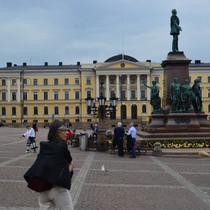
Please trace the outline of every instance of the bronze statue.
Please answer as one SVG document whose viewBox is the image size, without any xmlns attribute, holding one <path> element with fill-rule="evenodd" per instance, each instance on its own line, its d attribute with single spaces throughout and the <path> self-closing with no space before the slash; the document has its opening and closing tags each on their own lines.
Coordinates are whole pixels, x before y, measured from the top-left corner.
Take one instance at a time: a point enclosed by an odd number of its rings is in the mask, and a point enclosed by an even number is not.
<svg viewBox="0 0 210 210">
<path fill-rule="evenodd" d="M 159 95 L 159 89 L 157 85 L 156 86 L 156 81 L 152 81 L 152 85 L 154 86 L 151 86 L 151 87 L 147 85 L 144 83 L 145 86 L 151 89 L 151 93 L 150 104 L 152 105 L 153 109 L 153 113 L 154 113 L 161 110 L 161 99 Z"/>
<path fill-rule="evenodd" d="M 178 81 L 178 78 L 174 78 L 174 82 L 171 85 L 170 90 L 171 106 L 171 110 L 172 112 L 176 112 L 180 111 L 180 107 L 181 91 L 181 85 Z"/>
<path fill-rule="evenodd" d="M 192 89 L 189 83 L 189 81 L 190 80 L 186 79 L 184 84 L 182 85 L 181 90 L 181 101 L 182 111 L 185 112 L 189 111 L 190 107 L 191 109 L 192 101 Z"/>
<path fill-rule="evenodd" d="M 202 96 L 200 84 L 200 80 L 199 79 L 195 79 L 194 81 L 194 85 L 192 87 L 193 96 L 192 100 L 192 104 L 194 108 L 195 112 L 201 112 L 202 110 Z"/>
<path fill-rule="evenodd" d="M 178 36 L 180 32 L 181 31 L 182 31 L 181 27 L 179 25 L 179 18 L 177 17 L 177 13 L 176 9 L 174 9 L 170 12 L 172 12 L 172 15 L 170 21 L 170 26 L 171 28 L 170 35 L 173 35 L 172 50 L 173 52 L 177 52 L 179 51 L 178 48 Z"/>
</svg>

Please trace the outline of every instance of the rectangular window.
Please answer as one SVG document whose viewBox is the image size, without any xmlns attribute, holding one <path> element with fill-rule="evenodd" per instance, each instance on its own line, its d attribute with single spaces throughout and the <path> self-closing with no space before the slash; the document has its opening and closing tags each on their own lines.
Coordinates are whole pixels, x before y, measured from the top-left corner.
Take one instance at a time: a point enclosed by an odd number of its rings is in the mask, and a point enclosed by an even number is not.
<svg viewBox="0 0 210 210">
<path fill-rule="evenodd" d="M 43 95 L 44 93 L 44 100 L 48 100 L 48 92 L 46 91 L 44 91 Z"/>
<path fill-rule="evenodd" d="M 2 86 L 6 86 L 6 80 L 4 79 L 2 79 Z"/>
<path fill-rule="evenodd" d="M 38 85 L 38 80 L 37 79 L 33 79 L 33 85 L 36 86 Z"/>
<path fill-rule="evenodd" d="M 199 76 L 196 78 L 200 80 L 200 84 L 202 82 L 202 78 L 203 77 Z"/>
<path fill-rule="evenodd" d="M 16 79 L 12 79 L 12 86 L 15 86 L 16 84 Z"/>
<path fill-rule="evenodd" d="M 65 93 L 65 100 L 69 100 L 69 91 L 65 91 L 64 95 Z"/>
<path fill-rule="evenodd" d="M 131 78 L 130 82 L 132 83 L 130 84 L 136 84 L 136 79 L 135 78 Z"/>
<path fill-rule="evenodd" d="M 78 101 L 79 97 L 79 91 L 75 91 L 75 99 L 77 99 Z"/>
<path fill-rule="evenodd" d="M 43 83 L 44 85 L 48 85 L 48 79 L 44 78 L 46 79 L 43 79 Z"/>
<path fill-rule="evenodd" d="M 147 79 L 145 75 L 141 75 L 140 78 L 140 82 L 141 84 L 146 83 Z"/>
<path fill-rule="evenodd" d="M 87 98 L 89 96 L 91 96 L 91 91 L 89 89 L 86 94 Z"/>
<path fill-rule="evenodd" d="M 120 78 L 120 84 L 125 84 L 125 78 Z"/>
<path fill-rule="evenodd" d="M 131 99 L 135 99 L 136 97 L 136 91 L 135 90 L 131 90 Z"/>
<path fill-rule="evenodd" d="M 141 90 L 141 99 L 144 100 L 146 99 L 145 90 Z"/>
<path fill-rule="evenodd" d="M 24 85 L 27 86 L 27 79 L 24 79 L 23 82 Z"/>
<path fill-rule="evenodd" d="M 12 92 L 12 100 L 15 101 L 16 101 L 16 92 Z"/>
<path fill-rule="evenodd" d="M 208 83 L 210 83 L 210 76 L 208 76 Z"/>
<path fill-rule="evenodd" d="M 125 90 L 121 90 L 121 100 L 125 100 L 126 99 L 125 94 Z"/>
<path fill-rule="evenodd" d="M 69 85 L 69 79 L 67 78 L 64 79 L 64 84 L 67 85 Z"/>
<path fill-rule="evenodd" d="M 75 85 L 79 85 L 79 78 L 75 78 Z"/>
<path fill-rule="evenodd" d="M 115 82 L 114 78 L 110 78 L 110 83 L 111 85 L 115 84 Z"/>
<path fill-rule="evenodd" d="M 59 95 L 58 91 L 55 91 L 54 94 L 54 100 L 59 100 Z"/>
<path fill-rule="evenodd" d="M 91 79 L 92 78 L 88 77 L 86 79 L 86 85 L 90 85 L 91 83 Z"/>
<path fill-rule="evenodd" d="M 154 80 L 157 82 L 155 83 L 159 83 L 159 77 L 155 77 Z"/>
<path fill-rule="evenodd" d="M 38 100 L 38 93 L 37 92 L 33 92 L 33 100 Z"/>
<path fill-rule="evenodd" d="M 110 95 L 112 98 L 115 94 L 115 91 L 113 89 L 110 93 Z"/>
<path fill-rule="evenodd" d="M 2 92 L 2 101 L 6 101 L 6 92 Z"/>
<path fill-rule="evenodd" d="M 56 77 L 54 80 L 54 85 L 58 85 L 58 79 Z"/>
<path fill-rule="evenodd" d="M 23 92 L 23 100 L 27 100 L 27 92 Z"/>
</svg>

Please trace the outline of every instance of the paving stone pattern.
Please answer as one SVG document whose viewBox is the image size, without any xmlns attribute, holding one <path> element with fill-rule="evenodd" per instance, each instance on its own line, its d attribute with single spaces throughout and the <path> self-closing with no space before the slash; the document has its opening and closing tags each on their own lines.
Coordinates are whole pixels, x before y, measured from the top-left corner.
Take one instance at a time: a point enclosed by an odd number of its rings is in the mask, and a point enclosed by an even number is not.
<svg viewBox="0 0 210 210">
<path fill-rule="evenodd" d="M 171 157 L 164 156 L 160 157 L 156 157 L 149 155 L 143 155 L 139 156 L 135 159 L 130 159 L 127 154 L 122 158 L 117 156 L 117 153 L 113 154 L 109 152 L 82 151 L 78 147 L 74 148 L 70 148 L 76 167 L 72 183 L 71 194 L 75 210 L 131 210 L 135 209 L 146 210 L 210 210 L 210 158 L 196 156 L 190 157 L 175 156 Z M 37 193 L 30 190 L 23 178 L 23 175 L 36 159 L 37 154 L 32 152 L 25 154 L 26 144 L 26 140 L 21 137 L 26 128 L 18 128 L 0 127 L 0 210 L 33 210 L 38 209 L 37 197 Z M 37 137 L 38 142 L 45 139 L 49 130 L 40 128 Z M 101 172 L 101 165 L 105 165 L 107 172 Z M 196 153 L 203 149 L 196 149 Z"/>
</svg>

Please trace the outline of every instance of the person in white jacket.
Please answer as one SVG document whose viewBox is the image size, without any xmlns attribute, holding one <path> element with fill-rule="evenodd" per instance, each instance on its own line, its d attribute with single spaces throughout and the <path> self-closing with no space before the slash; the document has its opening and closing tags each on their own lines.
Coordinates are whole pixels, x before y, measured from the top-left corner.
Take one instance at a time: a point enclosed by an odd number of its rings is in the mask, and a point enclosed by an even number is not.
<svg viewBox="0 0 210 210">
<path fill-rule="evenodd" d="M 23 137 L 25 137 L 27 141 L 26 147 L 28 148 L 26 149 L 25 153 L 29 153 L 29 150 L 30 148 L 34 150 L 34 152 L 36 152 L 36 148 L 37 148 L 35 140 L 35 132 L 33 128 L 29 125 L 26 126 L 27 130 L 23 135 Z"/>
</svg>

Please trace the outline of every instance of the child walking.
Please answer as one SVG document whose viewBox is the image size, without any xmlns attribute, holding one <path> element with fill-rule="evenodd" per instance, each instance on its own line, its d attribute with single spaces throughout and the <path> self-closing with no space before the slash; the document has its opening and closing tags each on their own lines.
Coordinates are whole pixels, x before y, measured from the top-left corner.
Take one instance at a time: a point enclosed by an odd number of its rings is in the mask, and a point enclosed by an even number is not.
<svg viewBox="0 0 210 210">
<path fill-rule="evenodd" d="M 25 137 L 27 141 L 26 147 L 28 148 L 26 149 L 25 153 L 29 153 L 29 150 L 30 148 L 34 150 L 34 152 L 36 152 L 36 148 L 37 148 L 35 140 L 35 132 L 33 128 L 29 125 L 26 126 L 27 130 L 23 135 L 23 137 Z"/>
</svg>

